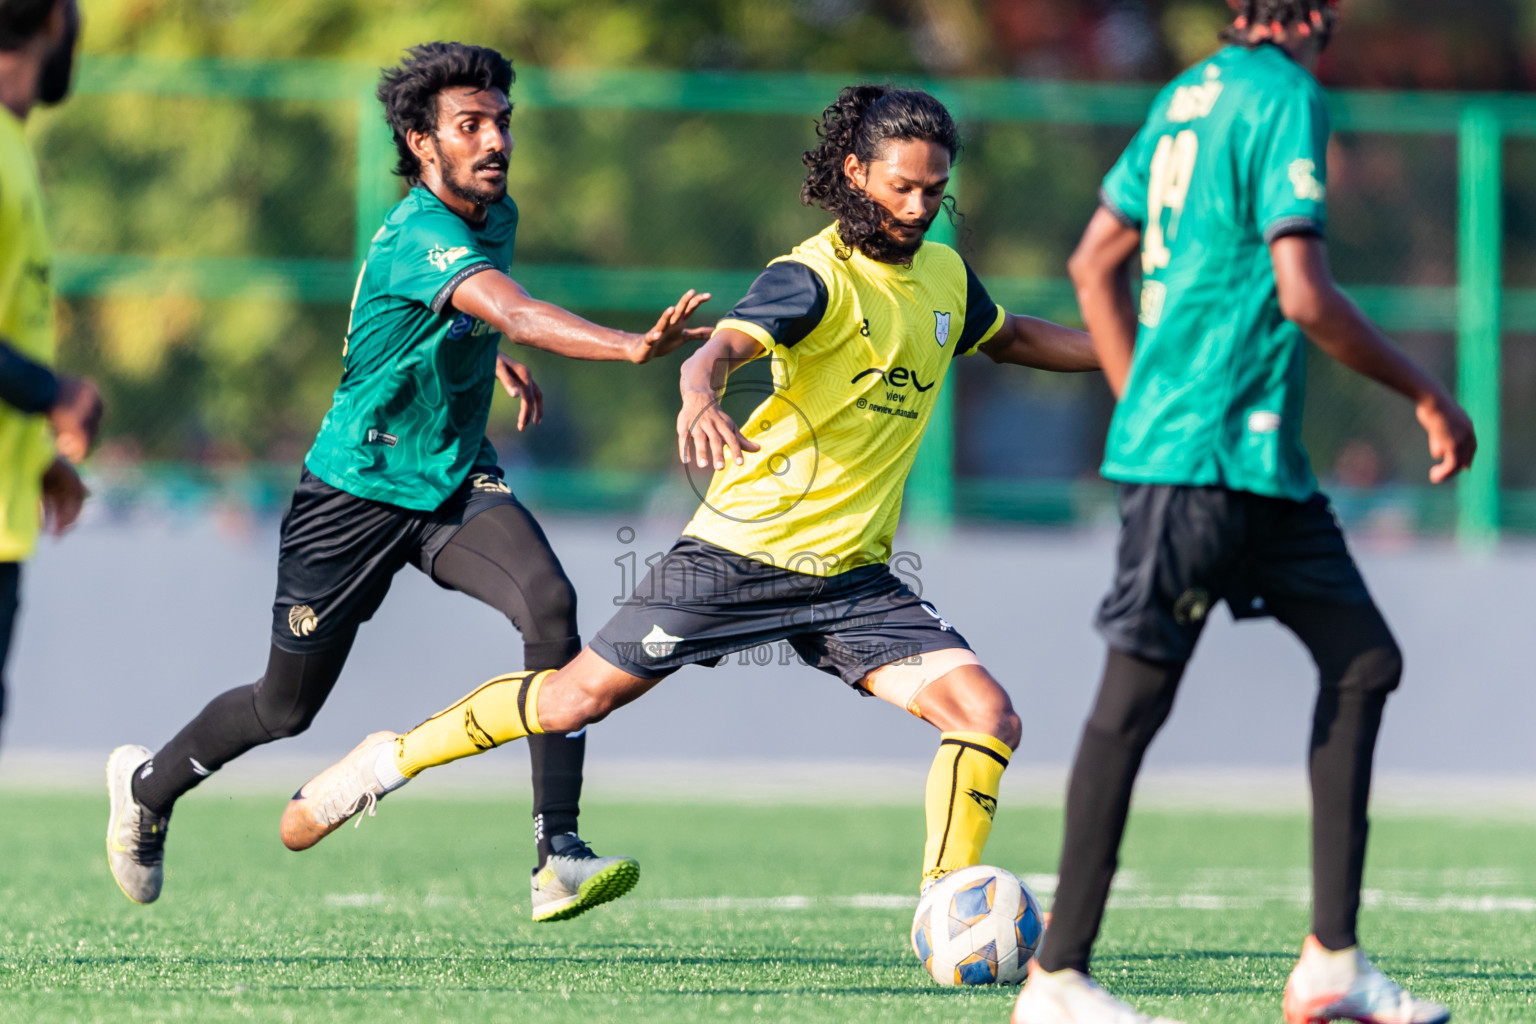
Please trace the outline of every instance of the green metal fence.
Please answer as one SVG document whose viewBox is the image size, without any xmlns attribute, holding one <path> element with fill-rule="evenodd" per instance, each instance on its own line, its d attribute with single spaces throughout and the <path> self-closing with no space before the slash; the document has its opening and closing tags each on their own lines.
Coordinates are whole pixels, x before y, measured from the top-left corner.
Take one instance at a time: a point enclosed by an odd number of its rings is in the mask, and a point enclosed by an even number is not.
<svg viewBox="0 0 1536 1024">
<path fill-rule="evenodd" d="M 1456 531 L 1465 544 L 1479 548 L 1497 539 L 1501 523 L 1499 453 L 1501 331 L 1536 333 L 1536 290 L 1503 287 L 1502 246 L 1503 141 L 1512 137 L 1536 137 L 1536 98 L 1457 94 L 1411 94 L 1355 91 L 1333 93 L 1334 127 L 1344 132 L 1455 136 L 1459 143 L 1457 285 L 1436 287 L 1364 286 L 1349 288 L 1363 309 L 1389 330 L 1455 332 L 1459 395 L 1479 426 L 1482 443 L 1477 466 L 1460 481 L 1456 495 Z M 95 57 L 82 62 L 78 85 L 80 94 L 351 102 L 356 110 L 355 253 L 359 260 L 400 187 L 391 173 L 393 146 L 372 93 L 378 70 L 368 65 L 331 61 L 166 60 L 129 57 Z M 814 116 L 847 80 L 843 76 L 645 71 L 561 71 L 520 68 L 516 99 L 522 107 Z M 356 260 L 228 258 L 165 259 L 152 256 L 60 253 L 57 280 L 63 295 L 183 293 L 212 299 L 264 293 L 302 302 L 347 302 L 353 286 Z M 962 121 L 1134 127 L 1142 121 L 1155 90 L 1149 86 L 1008 80 L 918 81 L 943 99 Z M 518 278 L 536 295 L 574 308 L 654 311 L 692 285 L 726 296 L 743 293 L 756 271 L 718 268 L 619 268 L 519 263 Z M 946 402 L 935 416 L 913 474 L 908 510 L 919 523 L 947 524 L 955 507 L 952 410 Z M 988 277 L 989 287 L 1002 304 L 1019 309 L 1070 309 L 1073 295 L 1065 277 Z M 962 188 L 958 172 L 951 190 Z"/>
</svg>

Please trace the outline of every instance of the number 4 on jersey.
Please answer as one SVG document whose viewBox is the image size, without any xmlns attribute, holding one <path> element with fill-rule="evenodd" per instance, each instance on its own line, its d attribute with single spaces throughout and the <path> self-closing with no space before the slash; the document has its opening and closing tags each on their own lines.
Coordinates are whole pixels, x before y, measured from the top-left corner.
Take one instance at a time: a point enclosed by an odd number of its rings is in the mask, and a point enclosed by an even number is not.
<svg viewBox="0 0 1536 1024">
<path fill-rule="evenodd" d="M 1165 243 L 1176 235 L 1178 224 L 1187 196 L 1198 148 L 1198 137 L 1193 129 L 1186 129 L 1174 135 L 1166 135 L 1159 139 L 1151 162 L 1148 195 L 1148 209 L 1142 256 L 1143 273 L 1147 274 L 1168 266 L 1172 254 Z M 1163 213 L 1166 209 L 1170 214 L 1166 234 L 1163 227 Z"/>
</svg>

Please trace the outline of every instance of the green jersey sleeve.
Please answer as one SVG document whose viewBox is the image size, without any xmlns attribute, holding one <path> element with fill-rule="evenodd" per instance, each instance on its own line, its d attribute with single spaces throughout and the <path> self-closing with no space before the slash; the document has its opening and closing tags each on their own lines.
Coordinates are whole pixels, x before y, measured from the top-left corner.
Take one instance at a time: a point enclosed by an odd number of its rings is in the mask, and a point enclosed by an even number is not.
<svg viewBox="0 0 1536 1024">
<path fill-rule="evenodd" d="M 1137 134 L 1103 180 L 1099 195 L 1101 205 L 1128 227 L 1140 227 L 1146 220 L 1150 158 L 1145 151 L 1148 145 L 1156 142 L 1153 125 L 1150 120 Z"/>
<path fill-rule="evenodd" d="M 1259 137 L 1256 156 L 1255 211 L 1257 225 L 1266 243 L 1288 234 L 1309 233 L 1322 234 L 1326 223 L 1326 152 L 1330 130 L 1327 110 L 1321 88 L 1290 91 L 1281 97 L 1266 125 L 1267 131 Z"/>
<path fill-rule="evenodd" d="M 470 276 L 496 267 L 481 250 L 479 242 L 470 227 L 460 218 L 448 210 L 434 211 L 427 210 L 413 218 L 397 243 L 393 254 L 389 277 L 389 288 L 392 294 L 427 305 L 436 313 L 442 313 L 447 307 L 456 288 Z"/>
</svg>

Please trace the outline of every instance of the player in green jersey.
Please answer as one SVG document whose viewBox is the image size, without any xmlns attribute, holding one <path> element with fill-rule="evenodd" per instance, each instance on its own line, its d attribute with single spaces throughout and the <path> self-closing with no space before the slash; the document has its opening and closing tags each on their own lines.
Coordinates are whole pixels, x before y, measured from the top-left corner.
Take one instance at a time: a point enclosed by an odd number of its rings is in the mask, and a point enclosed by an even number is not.
<svg viewBox="0 0 1536 1024">
<path fill-rule="evenodd" d="M 1101 203 L 1069 265 L 1083 313 L 1118 401 L 1106 446 L 1103 474 L 1118 483 L 1122 517 L 1117 576 L 1097 615 L 1110 652 L 1072 770 L 1054 917 L 1015 1009 L 1014 1024 L 1146 1021 L 1088 980 L 1089 959 L 1113 875 L 1133 785 L 1144 752 L 1167 715 L 1210 608 L 1224 599 L 1238 619 L 1271 614 L 1304 642 L 1320 672 L 1309 759 L 1313 799 L 1314 930 L 1287 985 L 1283 1011 L 1289 1024 L 1338 1019 L 1385 1024 L 1434 1024 L 1450 1017 L 1444 1006 L 1409 995 L 1365 960 L 1356 937 L 1373 752 L 1385 702 L 1402 672 L 1399 649 L 1359 574 L 1300 442 L 1306 343 L 1412 400 L 1427 435 L 1436 484 L 1470 464 L 1476 445 L 1471 423 L 1444 388 L 1396 350 L 1332 282 L 1324 244 L 1328 118 L 1322 90 L 1309 70 L 1333 29 L 1336 12 L 1326 0 L 1242 0 L 1225 49 L 1177 77 L 1156 99 L 1147 122 L 1102 184 Z M 1126 284 L 1138 252 L 1143 283 L 1138 305 Z"/>
<path fill-rule="evenodd" d="M 374 237 L 357 283 L 338 389 L 309 455 L 282 528 L 268 667 L 263 679 L 217 697 L 156 754 L 141 746 L 121 746 L 110 758 L 109 862 L 120 887 L 136 902 L 149 903 L 160 893 L 166 828 L 175 801 L 212 772 L 250 748 L 306 729 L 336 682 L 360 625 L 377 611 L 397 570 L 412 563 L 441 586 L 468 594 L 503 612 L 524 636 L 524 662 L 529 668 L 558 669 L 580 650 L 573 590 L 541 529 L 504 482 L 485 429 L 496 382 L 521 402 L 518 429 L 539 422 L 542 398 L 526 367 L 497 352 L 501 335 L 513 342 L 580 359 L 646 362 L 710 331 L 686 329 L 687 318 L 708 296 L 688 292 L 643 335 L 596 326 L 558 307 L 534 300 L 509 276 L 518 210 L 506 193 L 512 65 L 494 50 L 452 42 L 415 47 L 401 66 L 385 72 L 378 90 L 400 153 L 396 170 L 412 187 Z M 566 918 L 628 890 L 638 878 L 638 866 L 628 858 L 597 858 L 575 833 L 585 738 L 556 733 L 532 751 L 536 833 L 540 860 L 532 881 L 535 920 Z M 299 793 L 306 814 L 284 829 L 284 841 L 297 850 L 315 842 L 315 819 L 335 811 Z"/>
</svg>

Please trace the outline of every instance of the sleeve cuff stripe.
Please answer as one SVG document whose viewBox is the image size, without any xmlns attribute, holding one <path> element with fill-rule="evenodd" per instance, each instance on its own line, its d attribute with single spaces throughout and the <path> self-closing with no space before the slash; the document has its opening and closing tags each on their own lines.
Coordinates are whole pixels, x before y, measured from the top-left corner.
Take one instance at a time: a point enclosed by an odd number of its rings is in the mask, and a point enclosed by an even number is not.
<svg viewBox="0 0 1536 1024">
<path fill-rule="evenodd" d="M 1140 222 L 1121 209 L 1113 200 L 1105 189 L 1100 188 L 1098 196 L 1100 205 L 1110 213 L 1115 219 L 1128 228 L 1140 228 Z"/>
<path fill-rule="evenodd" d="M 758 324 L 748 321 L 728 318 L 717 322 L 715 329 L 732 329 L 747 334 L 768 348 L 773 348 L 779 345 L 778 341 L 766 330 Z"/>
<path fill-rule="evenodd" d="M 1264 242 L 1270 243 L 1281 237 L 1298 234 L 1310 234 L 1323 235 L 1323 225 L 1315 218 L 1303 215 L 1297 215 L 1279 218 L 1267 225 L 1263 232 Z"/>
<path fill-rule="evenodd" d="M 463 281 L 483 271 L 496 269 L 490 262 L 482 262 L 465 267 L 454 274 L 439 290 L 434 297 L 430 305 L 434 313 L 441 314 L 448 305 L 454 292 Z"/>
<path fill-rule="evenodd" d="M 965 354 L 973 354 L 994 337 L 1004 324 L 1007 315 L 1003 307 L 998 306 L 996 310 L 996 316 L 992 324 L 978 339 Z"/>
</svg>

